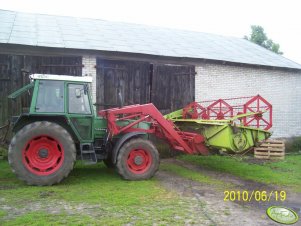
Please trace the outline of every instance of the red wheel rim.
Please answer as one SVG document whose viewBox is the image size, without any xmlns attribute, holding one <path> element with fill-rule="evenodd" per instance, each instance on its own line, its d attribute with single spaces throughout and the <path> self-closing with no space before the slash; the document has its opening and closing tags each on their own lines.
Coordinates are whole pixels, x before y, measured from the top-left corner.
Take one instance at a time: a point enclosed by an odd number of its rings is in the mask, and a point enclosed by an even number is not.
<svg viewBox="0 0 301 226">
<path fill-rule="evenodd" d="M 135 174 L 142 174 L 146 172 L 150 167 L 152 163 L 152 158 L 151 154 L 147 151 L 142 149 L 134 149 L 130 151 L 127 160 L 127 164 L 130 171 Z"/>
<path fill-rule="evenodd" d="M 64 150 L 62 145 L 55 139 L 46 135 L 42 135 L 31 139 L 25 146 L 22 152 L 23 158 L 23 162 L 27 169 L 31 172 L 36 175 L 43 176 L 49 175 L 57 171 L 61 166 L 64 160 Z"/>
</svg>

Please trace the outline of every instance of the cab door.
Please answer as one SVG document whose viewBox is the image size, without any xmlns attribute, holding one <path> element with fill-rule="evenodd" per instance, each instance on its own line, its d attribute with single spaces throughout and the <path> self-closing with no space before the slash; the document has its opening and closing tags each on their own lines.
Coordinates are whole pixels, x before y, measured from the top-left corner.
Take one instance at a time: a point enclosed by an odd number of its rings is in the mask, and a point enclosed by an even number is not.
<svg viewBox="0 0 301 226">
<path fill-rule="evenodd" d="M 89 88 L 88 84 L 74 83 L 67 83 L 67 98 L 66 102 L 68 115 L 71 122 L 71 125 L 79 138 L 80 138 L 80 142 L 92 142 L 94 134 L 93 133 L 93 114 L 90 96 L 89 93 Z"/>
</svg>

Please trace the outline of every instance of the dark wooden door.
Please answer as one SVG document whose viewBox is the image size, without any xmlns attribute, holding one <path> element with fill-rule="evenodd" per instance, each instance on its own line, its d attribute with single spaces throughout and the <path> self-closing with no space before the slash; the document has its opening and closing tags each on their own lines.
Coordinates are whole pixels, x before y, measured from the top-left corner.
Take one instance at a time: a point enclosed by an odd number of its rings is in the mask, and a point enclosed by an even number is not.
<svg viewBox="0 0 301 226">
<path fill-rule="evenodd" d="M 21 98 L 17 98 L 14 102 L 8 100 L 7 96 L 14 91 L 22 86 L 22 74 L 21 69 L 23 65 L 23 56 L 0 55 L 0 126 L 6 123 L 6 122 L 10 117 L 11 115 L 20 113 L 22 110 L 22 101 L 25 101 Z"/>
<path fill-rule="evenodd" d="M 124 105 L 141 104 L 150 102 L 150 64 L 146 62 L 124 61 L 108 60 L 104 60 L 98 57 L 97 62 L 97 68 L 96 95 L 97 99 L 96 104 L 99 110 L 108 108 L 117 107 L 119 103 L 118 98 L 118 91 L 120 90 L 124 101 Z"/>
<path fill-rule="evenodd" d="M 141 104 L 151 102 L 163 113 L 168 113 L 172 111 L 183 107 L 195 99 L 195 67 L 188 65 L 175 65 L 153 64 L 146 62 L 123 61 L 109 60 L 104 60 L 98 57 L 97 62 L 97 75 L 96 92 L 98 109 L 104 109 L 118 106 L 118 90 L 120 90 L 124 99 L 124 105 Z"/>
<path fill-rule="evenodd" d="M 152 73 L 151 98 L 151 102 L 164 114 L 171 112 L 178 109 L 182 108 L 189 103 L 195 100 L 195 66 L 177 65 L 171 65 L 155 64 L 154 63 Z"/>
</svg>

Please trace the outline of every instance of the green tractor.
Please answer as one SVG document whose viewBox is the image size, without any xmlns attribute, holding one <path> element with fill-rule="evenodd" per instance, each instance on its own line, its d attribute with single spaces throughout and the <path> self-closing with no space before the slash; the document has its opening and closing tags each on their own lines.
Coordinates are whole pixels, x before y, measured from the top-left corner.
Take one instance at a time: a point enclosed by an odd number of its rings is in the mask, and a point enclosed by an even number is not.
<svg viewBox="0 0 301 226">
<path fill-rule="evenodd" d="M 16 176 L 30 185 L 52 185 L 60 182 L 69 175 L 78 157 L 87 164 L 94 164 L 102 160 L 109 167 L 114 167 L 123 178 L 129 180 L 142 180 L 151 178 L 159 168 L 159 154 L 157 148 L 149 139 L 150 134 L 163 139 L 169 144 L 171 148 L 188 154 L 207 154 L 211 148 L 215 148 L 238 153 L 248 150 L 269 137 L 271 133 L 266 130 L 250 128 L 245 126 L 236 126 L 232 121 L 252 116 L 261 117 L 262 112 L 256 112 L 241 114 L 227 120 L 204 120 L 193 117 L 185 118 L 186 113 L 192 116 L 197 109 L 182 109 L 165 116 L 163 116 L 153 104 L 122 106 L 96 112 L 91 100 L 90 89 L 92 78 L 60 75 L 30 74 L 31 83 L 11 94 L 9 98 L 13 99 L 28 91 L 32 97 L 29 112 L 13 118 L 12 122 L 14 135 L 11 141 L 8 154 L 9 163 Z"/>
<path fill-rule="evenodd" d="M 34 74 L 30 76 L 32 82 L 10 95 L 9 98 L 14 98 L 27 91 L 31 91 L 32 97 L 29 113 L 22 114 L 13 120 L 13 131 L 15 134 L 10 143 L 8 155 L 9 163 L 17 177 L 22 180 L 31 185 L 50 185 L 58 183 L 67 176 L 73 168 L 77 155 L 88 164 L 103 160 L 108 167 L 116 166 L 120 174 L 123 178 L 133 180 L 147 179 L 155 174 L 159 165 L 159 155 L 157 149 L 148 139 L 147 133 L 139 132 L 127 133 L 109 140 L 108 134 L 107 121 L 105 118 L 97 116 L 91 101 L 90 86 L 93 78 L 87 77 L 81 77 L 54 75 Z M 145 128 L 149 128 L 149 124 L 141 122 L 138 127 Z M 128 122 L 120 122 L 121 125 Z"/>
</svg>

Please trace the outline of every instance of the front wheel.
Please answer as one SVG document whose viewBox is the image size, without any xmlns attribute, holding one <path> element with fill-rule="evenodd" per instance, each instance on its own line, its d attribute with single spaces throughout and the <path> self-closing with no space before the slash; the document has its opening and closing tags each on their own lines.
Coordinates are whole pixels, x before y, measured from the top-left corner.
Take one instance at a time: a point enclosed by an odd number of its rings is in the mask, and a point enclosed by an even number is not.
<svg viewBox="0 0 301 226">
<path fill-rule="evenodd" d="M 124 179 L 129 180 L 143 180 L 148 179 L 154 176 L 159 167 L 159 155 L 158 151 L 154 145 L 148 140 L 140 138 L 136 138 L 128 141 L 121 147 L 118 154 L 116 167 L 119 173 Z"/>
<path fill-rule="evenodd" d="M 45 121 L 38 121 L 27 125 L 17 132 L 13 138 L 9 147 L 8 157 L 10 166 L 18 178 L 30 185 L 39 185 L 39 186 L 56 184 L 68 176 L 73 167 L 76 157 L 76 150 L 75 145 L 71 136 L 65 129 L 56 123 Z"/>
</svg>

